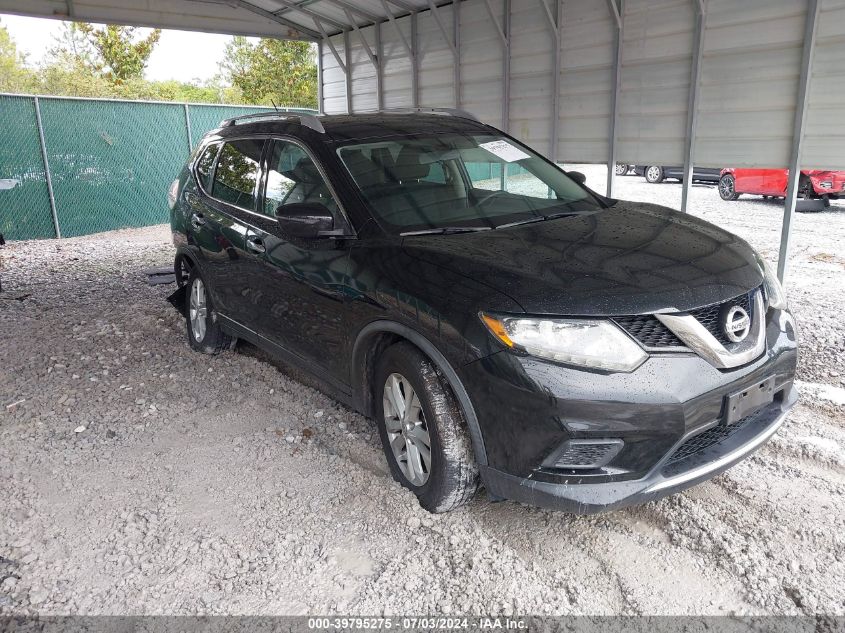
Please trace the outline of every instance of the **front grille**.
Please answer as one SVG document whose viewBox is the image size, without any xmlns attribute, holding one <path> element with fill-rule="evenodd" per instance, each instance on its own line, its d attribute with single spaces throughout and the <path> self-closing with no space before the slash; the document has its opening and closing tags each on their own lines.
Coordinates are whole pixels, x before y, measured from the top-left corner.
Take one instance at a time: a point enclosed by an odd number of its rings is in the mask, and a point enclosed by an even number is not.
<svg viewBox="0 0 845 633">
<path fill-rule="evenodd" d="M 613 320 L 644 346 L 648 348 L 677 347 L 684 345 L 672 331 L 656 318 L 650 315 L 615 317 Z"/>
<path fill-rule="evenodd" d="M 726 440 L 757 419 L 757 413 L 739 420 L 731 425 L 720 424 L 692 437 L 685 442 L 673 453 L 664 466 L 664 471 L 692 456 Z"/>
<path fill-rule="evenodd" d="M 646 348 L 684 347 L 685 345 L 676 335 L 653 315 L 635 315 L 629 316 L 612 317 L 614 321 Z M 751 298 L 756 290 L 735 297 L 727 301 L 709 305 L 689 311 L 689 314 L 696 318 L 722 345 L 730 345 L 731 341 L 727 338 L 722 329 L 719 317 L 724 306 L 738 305 L 745 309 L 751 318 L 754 318 Z"/>
<path fill-rule="evenodd" d="M 744 309 L 753 320 L 754 316 L 752 310 L 751 293 L 745 293 L 725 302 L 709 305 L 688 312 L 697 319 L 722 345 L 730 345 L 731 341 L 726 336 L 721 326 L 720 317 L 723 306 L 729 306 L 738 305 Z"/>
</svg>

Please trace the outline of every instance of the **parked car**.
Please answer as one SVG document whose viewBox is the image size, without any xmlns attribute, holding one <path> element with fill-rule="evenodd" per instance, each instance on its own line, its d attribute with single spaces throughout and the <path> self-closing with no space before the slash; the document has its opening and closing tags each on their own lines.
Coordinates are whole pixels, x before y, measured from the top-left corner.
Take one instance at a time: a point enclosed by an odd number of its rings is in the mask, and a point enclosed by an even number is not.
<svg viewBox="0 0 845 633">
<path fill-rule="evenodd" d="M 392 475 L 434 513 L 467 503 L 482 482 L 490 496 L 586 514 L 654 499 L 708 479 L 748 456 L 774 434 L 795 402 L 796 330 L 782 289 L 768 265 L 745 241 L 710 223 L 657 205 L 608 199 L 584 186 L 584 175 L 563 170 L 507 134 L 460 113 L 404 113 L 343 116 L 273 115 L 232 119 L 205 136 L 169 191 L 177 279 L 187 297 L 187 341 L 195 351 L 217 355 L 240 337 L 315 375 L 339 401 L 375 420 Z"/>
<path fill-rule="evenodd" d="M 741 194 L 751 194 L 782 198 L 786 196 L 788 184 L 789 171 L 785 169 L 767 169 L 727 168 L 722 170 L 719 183 L 719 192 L 722 199 L 732 201 L 737 200 Z M 798 195 L 806 199 L 820 199 L 829 205 L 829 200 L 845 197 L 845 171 L 813 170 L 802 170 L 799 180 Z"/>
<path fill-rule="evenodd" d="M 668 178 L 676 179 L 682 182 L 684 175 L 684 170 L 683 166 L 644 166 L 638 165 L 633 169 L 637 175 L 644 176 L 647 182 L 655 184 L 661 183 Z M 693 167 L 693 182 L 701 182 L 718 183 L 721 175 L 721 168 Z"/>
</svg>

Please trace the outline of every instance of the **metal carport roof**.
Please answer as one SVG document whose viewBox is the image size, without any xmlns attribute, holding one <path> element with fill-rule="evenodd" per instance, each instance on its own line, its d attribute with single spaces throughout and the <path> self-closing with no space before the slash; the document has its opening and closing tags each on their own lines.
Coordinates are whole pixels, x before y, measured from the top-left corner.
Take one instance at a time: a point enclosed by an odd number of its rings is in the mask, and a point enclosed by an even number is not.
<svg viewBox="0 0 845 633">
<path fill-rule="evenodd" d="M 644 164 L 684 164 L 689 173 L 693 165 L 789 168 L 795 177 L 800 168 L 845 168 L 845 0 L 467 0 L 448 2 L 429 0 L 29 0 L 0 0 L 0 12 L 68 19 L 294 39 L 319 42 L 320 106 L 326 112 L 361 112 L 393 107 L 453 106 L 466 109 L 560 161 Z M 798 178 L 792 177 L 787 197 L 779 271 L 783 276 Z M 685 178 L 682 199 L 685 210 L 690 178 Z M 607 187 L 612 192 L 614 173 L 610 168 Z"/>
</svg>

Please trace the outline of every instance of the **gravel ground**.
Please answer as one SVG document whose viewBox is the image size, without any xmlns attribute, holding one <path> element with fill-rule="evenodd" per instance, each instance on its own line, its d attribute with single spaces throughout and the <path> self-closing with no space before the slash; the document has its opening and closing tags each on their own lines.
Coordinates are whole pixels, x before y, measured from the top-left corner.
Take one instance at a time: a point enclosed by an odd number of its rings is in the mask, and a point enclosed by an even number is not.
<svg viewBox="0 0 845 633">
<path fill-rule="evenodd" d="M 799 371 L 803 398 L 786 426 L 763 450 L 718 478 L 668 499 L 600 516 L 579 517 L 506 503 L 492 504 L 481 494 L 467 507 L 446 515 L 428 516 L 409 493 L 390 480 L 373 425 L 285 372 L 248 346 L 212 359 L 188 351 L 182 319 L 165 300 L 173 287 L 145 285 L 140 269 L 170 264 L 172 251 L 166 226 L 56 241 L 12 243 L 0 250 L 4 268 L 0 318 L 0 614 L 288 614 L 321 613 L 750 614 L 845 613 L 841 579 L 845 576 L 845 411 L 841 296 L 845 286 L 845 205 L 797 218 L 789 293 L 800 324 L 804 348 Z M 712 186 L 692 188 L 694 212 L 741 234 L 769 257 L 776 257 L 781 213 L 778 205 L 759 201 L 721 202 Z M 678 205 L 679 185 L 652 186 L 633 176 L 620 179 L 618 196 Z M 603 178 L 601 167 L 583 167 L 597 187 Z"/>
</svg>

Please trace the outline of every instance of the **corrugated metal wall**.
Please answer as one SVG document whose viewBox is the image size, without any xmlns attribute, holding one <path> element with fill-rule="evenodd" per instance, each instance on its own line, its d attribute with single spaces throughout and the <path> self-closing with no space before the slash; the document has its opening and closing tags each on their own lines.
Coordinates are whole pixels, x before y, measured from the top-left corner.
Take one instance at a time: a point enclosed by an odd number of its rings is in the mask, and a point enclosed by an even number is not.
<svg viewBox="0 0 845 633">
<path fill-rule="evenodd" d="M 503 74 L 503 47 L 494 24 L 487 13 L 482 0 L 470 0 L 460 4 L 460 41 L 461 107 L 473 113 L 480 119 L 498 127 L 502 124 Z M 493 8 L 497 19 L 501 23 L 503 12 L 503 2 L 493 2 Z M 424 104 L 433 107 L 441 104 Z"/>
<path fill-rule="evenodd" d="M 845 0 L 823 0 L 820 13 L 813 69 L 808 98 L 807 118 L 801 160 L 802 165 L 821 167 L 845 164 L 845 78 Z"/>
<path fill-rule="evenodd" d="M 614 87 L 613 80 L 615 28 L 606 2 L 578 0 L 563 3 L 561 89 L 559 153 L 561 162 L 602 162 L 607 160 L 608 155 L 612 92 Z"/>
<path fill-rule="evenodd" d="M 691 0 L 626 0 L 623 33 L 622 81 L 619 106 L 618 161 L 633 164 L 683 164 L 695 19 L 695 8 Z"/>
<path fill-rule="evenodd" d="M 561 1 L 560 97 L 558 113 L 553 113 L 555 35 L 540 0 L 491 0 L 492 11 L 503 28 L 510 22 L 510 64 L 509 119 L 503 124 L 505 48 L 483 0 L 460 1 L 460 105 L 491 125 L 502 127 L 542 153 L 551 154 L 553 118 L 558 120 L 558 157 L 561 162 L 606 162 L 609 155 L 609 136 L 614 77 L 616 24 L 606 0 L 547 0 L 551 15 Z M 707 0 L 696 138 L 696 165 L 786 167 L 792 146 L 792 133 L 807 6 L 807 0 Z M 697 0 L 625 0 L 623 4 L 621 69 L 616 140 L 618 161 L 642 164 L 683 164 Z M 809 99 L 802 168 L 845 168 L 843 119 L 845 99 L 845 0 L 822 0 Z M 456 104 L 453 52 L 430 11 L 420 11 L 414 39 L 410 16 L 395 20 L 410 45 L 417 44 L 418 104 L 422 107 L 451 107 Z M 392 23 L 381 23 L 384 107 L 414 106 L 413 64 Z M 348 33 L 353 112 L 377 109 L 376 73 L 355 32 Z M 328 45 L 322 47 L 324 112 L 347 112 L 346 80 Z M 453 36 L 452 5 L 438 9 L 448 35 Z M 375 26 L 361 29 L 377 56 Z M 331 37 L 341 58 L 345 57 L 344 34 Z"/>
<path fill-rule="evenodd" d="M 702 77 L 699 110 L 697 160 L 710 165 L 762 166 L 786 166 L 792 146 L 793 127 L 807 4 L 805 0 L 745 0 L 741 3 L 731 0 L 709 0 L 705 32 L 705 50 L 702 62 Z"/>
</svg>

